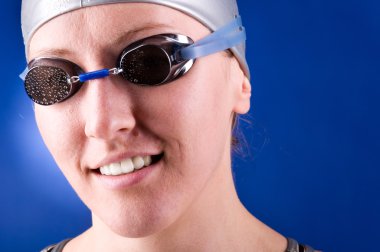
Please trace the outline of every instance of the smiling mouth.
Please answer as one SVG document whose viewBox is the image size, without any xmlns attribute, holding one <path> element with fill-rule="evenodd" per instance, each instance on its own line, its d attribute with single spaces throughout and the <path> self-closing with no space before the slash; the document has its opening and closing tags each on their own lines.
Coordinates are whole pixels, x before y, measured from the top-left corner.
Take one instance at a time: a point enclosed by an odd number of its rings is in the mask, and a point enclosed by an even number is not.
<svg viewBox="0 0 380 252">
<path fill-rule="evenodd" d="M 119 162 L 112 163 L 108 165 L 103 166 L 96 170 L 99 174 L 109 176 L 115 176 L 132 173 L 139 170 L 157 163 L 163 158 L 164 154 L 162 153 L 158 155 L 137 156 L 125 159 Z"/>
</svg>

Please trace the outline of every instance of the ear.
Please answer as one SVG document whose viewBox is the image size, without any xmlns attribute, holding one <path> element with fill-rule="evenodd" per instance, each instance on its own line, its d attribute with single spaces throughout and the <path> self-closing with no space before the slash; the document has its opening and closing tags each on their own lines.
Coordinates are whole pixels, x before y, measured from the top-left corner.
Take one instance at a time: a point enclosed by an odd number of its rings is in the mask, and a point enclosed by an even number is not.
<svg viewBox="0 0 380 252">
<path fill-rule="evenodd" d="M 234 109 L 233 109 L 235 113 L 240 114 L 244 114 L 248 112 L 250 108 L 251 87 L 251 86 L 250 82 L 246 76 L 243 76 L 245 77 L 241 79 L 236 93 L 236 97 Z"/>
</svg>

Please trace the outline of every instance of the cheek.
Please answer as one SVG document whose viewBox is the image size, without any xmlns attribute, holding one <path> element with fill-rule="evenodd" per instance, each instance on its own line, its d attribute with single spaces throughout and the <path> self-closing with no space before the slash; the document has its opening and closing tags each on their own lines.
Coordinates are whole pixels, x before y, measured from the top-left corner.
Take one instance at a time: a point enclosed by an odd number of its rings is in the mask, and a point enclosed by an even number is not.
<svg viewBox="0 0 380 252">
<path fill-rule="evenodd" d="M 215 56 L 203 61 L 198 61 L 197 63 L 189 73 L 172 83 L 163 86 L 150 89 L 146 89 L 143 101 L 137 107 L 141 110 L 136 114 L 141 116 L 140 121 L 146 124 L 146 128 L 152 129 L 158 135 L 164 138 L 165 142 L 172 151 L 173 155 L 180 155 L 180 159 L 176 156 L 176 160 L 181 160 L 181 167 L 185 168 L 183 164 L 192 164 L 191 166 L 202 167 L 213 162 L 214 166 L 221 159 L 221 155 L 225 153 L 224 149 L 229 141 L 232 107 L 230 87 L 226 79 L 225 69 L 221 62 L 221 56 Z M 216 67 L 208 67 L 205 65 L 213 65 Z M 193 167 L 191 171 L 197 171 Z"/>
<path fill-rule="evenodd" d="M 38 127 L 44 142 L 57 163 L 65 175 L 69 175 L 70 171 L 75 169 L 69 169 L 69 167 L 77 167 L 80 159 L 81 151 L 80 151 L 83 144 L 83 137 L 80 133 L 79 127 L 79 123 L 72 112 L 67 111 L 60 109 L 61 105 L 53 105 L 56 107 L 47 107 L 36 105 L 35 110 L 35 116 Z"/>
</svg>

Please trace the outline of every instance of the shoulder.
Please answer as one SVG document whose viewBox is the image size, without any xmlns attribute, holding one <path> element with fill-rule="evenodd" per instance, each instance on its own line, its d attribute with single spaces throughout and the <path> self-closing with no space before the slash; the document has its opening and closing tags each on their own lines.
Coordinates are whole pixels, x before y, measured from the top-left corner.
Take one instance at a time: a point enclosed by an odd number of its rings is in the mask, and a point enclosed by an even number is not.
<svg viewBox="0 0 380 252">
<path fill-rule="evenodd" d="M 62 252 L 64 247 L 71 239 L 67 239 L 65 240 L 64 240 L 56 244 L 47 246 L 47 247 L 40 251 L 43 252 Z"/>
</svg>

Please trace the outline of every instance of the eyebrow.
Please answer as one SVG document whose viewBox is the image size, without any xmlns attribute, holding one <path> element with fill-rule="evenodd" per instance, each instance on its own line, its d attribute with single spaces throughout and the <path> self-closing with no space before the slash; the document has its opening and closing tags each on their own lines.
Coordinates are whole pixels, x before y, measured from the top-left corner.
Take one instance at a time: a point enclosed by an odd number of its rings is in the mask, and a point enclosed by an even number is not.
<svg viewBox="0 0 380 252">
<path fill-rule="evenodd" d="M 154 23 L 147 23 L 140 27 L 136 27 L 131 30 L 127 31 L 123 33 L 114 40 L 111 40 L 111 44 L 114 45 L 119 45 L 125 43 L 125 41 L 130 41 L 140 33 L 143 32 L 159 29 L 168 28 L 172 30 L 175 28 L 171 26 L 166 24 Z"/>
<path fill-rule="evenodd" d="M 132 29 L 125 32 L 121 33 L 121 35 L 114 39 L 110 40 L 110 44 L 113 45 L 118 46 L 125 43 L 125 41 L 130 41 L 140 33 L 143 32 L 159 29 L 165 28 L 168 29 L 168 28 L 173 30 L 175 28 L 171 26 L 166 24 L 156 23 L 145 23 L 144 25 L 132 28 Z M 37 52 L 33 55 L 37 55 L 30 60 L 30 61 L 36 58 L 47 56 L 62 57 L 68 56 L 73 54 L 73 52 L 64 48 L 42 48 L 44 49 L 37 50 Z"/>
</svg>

